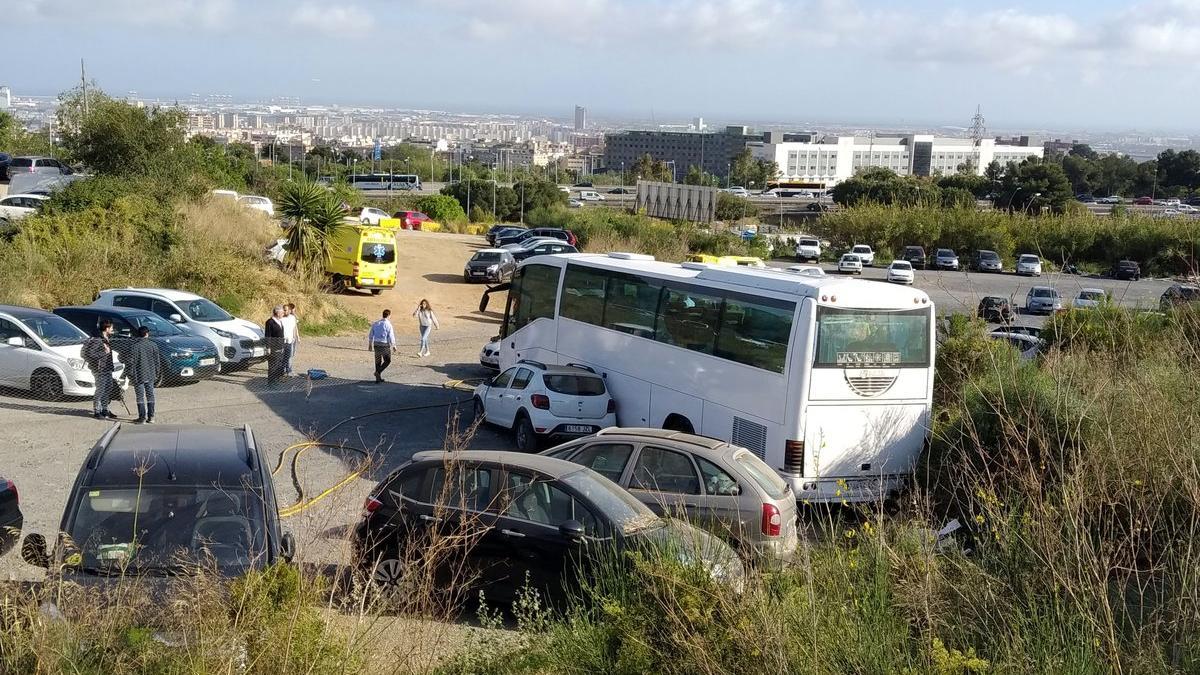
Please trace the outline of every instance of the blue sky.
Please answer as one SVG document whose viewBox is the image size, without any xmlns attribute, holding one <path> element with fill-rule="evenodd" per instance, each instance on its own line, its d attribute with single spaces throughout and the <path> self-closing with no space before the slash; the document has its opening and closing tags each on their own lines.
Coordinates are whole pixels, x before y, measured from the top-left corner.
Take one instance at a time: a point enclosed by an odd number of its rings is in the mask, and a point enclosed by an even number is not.
<svg viewBox="0 0 1200 675">
<path fill-rule="evenodd" d="M 594 116 L 685 118 L 695 115 L 726 121 L 844 121 L 879 124 L 967 123 L 979 103 L 993 128 L 1140 129 L 1195 130 L 1200 74 L 1200 0 L 1064 0 L 985 2 L 842 0 L 155 0 L 1 0 L 6 46 L 0 81 L 19 93 L 55 93 L 78 82 L 79 57 L 86 59 L 90 76 L 108 91 L 173 96 L 191 92 L 231 94 L 239 98 L 298 96 L 305 102 L 369 103 L 472 111 L 537 113 L 567 117 L 576 103 L 587 105 Z"/>
</svg>

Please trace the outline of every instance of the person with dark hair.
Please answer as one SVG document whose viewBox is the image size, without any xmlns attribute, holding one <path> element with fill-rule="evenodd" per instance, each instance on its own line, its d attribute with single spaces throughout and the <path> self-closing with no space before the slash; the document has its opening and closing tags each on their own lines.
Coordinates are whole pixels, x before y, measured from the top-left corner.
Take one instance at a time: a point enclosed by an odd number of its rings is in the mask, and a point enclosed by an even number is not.
<svg viewBox="0 0 1200 675">
<path fill-rule="evenodd" d="M 135 390 L 138 413 L 137 424 L 153 424 L 155 411 L 155 384 L 161 376 L 159 349 L 149 337 L 150 333 L 148 326 L 140 326 L 136 332 L 137 337 L 130 349 L 128 355 L 127 374 Z"/>
<path fill-rule="evenodd" d="M 396 346 L 394 329 L 389 319 L 391 313 L 389 308 L 382 311 L 382 318 L 372 324 L 368 336 L 368 349 L 373 350 L 375 359 L 375 383 L 383 382 L 382 373 L 391 363 L 391 354 L 395 352 Z"/>
<path fill-rule="evenodd" d="M 417 307 L 411 314 L 418 319 L 420 335 L 420 341 L 418 353 L 418 357 L 425 357 L 430 355 L 429 348 L 429 338 L 431 330 L 439 327 L 438 321 L 436 315 L 427 299 L 421 299 Z"/>
<path fill-rule="evenodd" d="M 97 419 L 113 420 L 118 418 L 109 409 L 113 385 L 114 358 L 111 337 L 113 330 L 111 319 L 101 319 L 98 325 L 98 334 L 84 342 L 81 355 L 91 371 L 95 381 L 95 389 L 93 399 L 93 416 Z"/>
<path fill-rule="evenodd" d="M 284 374 L 289 376 L 294 374 L 293 366 L 295 353 L 299 342 L 298 319 L 295 313 L 295 305 L 291 303 L 284 304 L 284 315 L 282 321 L 284 328 L 285 354 L 285 363 Z"/>
<path fill-rule="evenodd" d="M 283 377 L 286 366 L 286 344 L 285 339 L 286 329 L 283 321 L 284 315 L 284 306 L 275 306 L 271 317 L 265 323 L 265 335 L 268 351 L 268 383 L 276 383 Z"/>
</svg>

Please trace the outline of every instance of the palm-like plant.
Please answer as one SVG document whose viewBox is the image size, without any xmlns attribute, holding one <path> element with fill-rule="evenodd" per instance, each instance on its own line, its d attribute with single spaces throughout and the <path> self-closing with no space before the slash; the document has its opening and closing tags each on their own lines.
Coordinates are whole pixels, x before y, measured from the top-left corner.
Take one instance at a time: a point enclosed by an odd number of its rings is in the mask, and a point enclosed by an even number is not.
<svg viewBox="0 0 1200 675">
<path fill-rule="evenodd" d="M 329 257 L 329 242 L 335 230 L 344 225 L 345 214 L 340 205 L 323 187 L 311 182 L 297 182 L 284 184 L 277 209 L 288 224 L 286 232 L 286 263 L 303 274 L 314 265 L 323 266 Z"/>
</svg>

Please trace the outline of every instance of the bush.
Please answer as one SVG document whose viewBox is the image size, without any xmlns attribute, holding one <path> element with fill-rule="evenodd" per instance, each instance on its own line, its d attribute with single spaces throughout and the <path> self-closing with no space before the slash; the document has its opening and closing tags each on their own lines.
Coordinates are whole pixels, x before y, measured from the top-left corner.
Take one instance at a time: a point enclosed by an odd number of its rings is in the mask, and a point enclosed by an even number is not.
<svg viewBox="0 0 1200 675">
<path fill-rule="evenodd" d="M 421 211 L 437 222 L 448 223 L 459 223 L 467 220 L 467 216 L 459 202 L 451 196 L 443 195 L 428 195 L 417 199 L 415 203 L 416 210 Z"/>
<path fill-rule="evenodd" d="M 754 218 L 758 213 L 758 207 L 748 199 L 724 192 L 719 192 L 716 210 L 716 219 L 720 221 L 732 222 L 745 218 Z"/>
</svg>

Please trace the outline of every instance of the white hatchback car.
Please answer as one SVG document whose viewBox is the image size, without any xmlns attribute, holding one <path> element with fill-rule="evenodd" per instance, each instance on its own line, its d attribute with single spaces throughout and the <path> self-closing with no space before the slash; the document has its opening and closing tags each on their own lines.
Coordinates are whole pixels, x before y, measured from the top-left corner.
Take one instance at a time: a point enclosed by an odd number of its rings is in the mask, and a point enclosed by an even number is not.
<svg viewBox="0 0 1200 675">
<path fill-rule="evenodd" d="M 841 256 L 837 265 L 837 271 L 842 274 L 861 274 L 863 269 L 863 264 L 859 256 L 853 253 L 847 253 Z"/>
<path fill-rule="evenodd" d="M 854 245 L 850 252 L 856 255 L 861 261 L 864 266 L 873 266 L 875 254 L 872 248 L 867 245 Z"/>
<path fill-rule="evenodd" d="M 914 284 L 915 276 L 912 265 L 908 261 L 900 260 L 894 260 L 887 269 L 887 275 L 886 279 L 888 282 L 906 284 Z"/>
<path fill-rule="evenodd" d="M 1028 276 L 1041 276 L 1042 272 L 1042 263 L 1039 257 L 1033 254 L 1023 254 L 1018 257 L 1016 268 L 1016 274 Z"/>
<path fill-rule="evenodd" d="M 616 425 L 616 407 L 603 379 L 588 368 L 577 366 L 550 366 L 530 360 L 523 360 L 490 380 L 479 385 L 474 391 L 474 407 L 476 418 L 497 426 L 514 430 L 517 447 L 526 452 L 534 452 L 544 440 L 560 441 L 585 436 Z"/>
<path fill-rule="evenodd" d="M 1098 307 L 1108 300 L 1108 295 L 1103 289 L 1095 288 L 1082 288 L 1076 297 L 1073 301 L 1073 307 L 1079 309 L 1090 309 Z"/>
<path fill-rule="evenodd" d="M 66 396 L 89 397 L 94 394 L 96 383 L 94 376 L 81 355 L 83 343 L 89 336 L 62 317 L 39 309 L 0 305 L 0 386 L 29 390 L 44 400 L 56 400 Z M 123 375 L 124 367 L 114 351 L 114 366 L 113 377 L 124 388 L 128 385 Z"/>
<path fill-rule="evenodd" d="M 372 207 L 362 207 L 362 208 L 351 210 L 350 217 L 364 225 L 378 226 L 383 219 L 390 217 L 388 213 L 380 209 Z"/>
<path fill-rule="evenodd" d="M 49 198 L 48 196 L 35 194 L 13 194 L 0 199 L 0 222 L 7 221 L 16 221 L 38 212 Z"/>
<path fill-rule="evenodd" d="M 251 209 L 259 211 L 271 217 L 275 215 L 273 201 L 266 197 L 251 195 L 243 195 L 238 198 L 239 203 Z"/>
<path fill-rule="evenodd" d="M 799 238 L 795 250 L 795 255 L 798 261 L 802 262 L 811 261 L 819 261 L 822 254 L 820 240 L 813 238 Z"/>
</svg>

